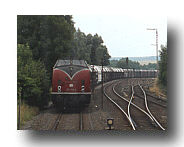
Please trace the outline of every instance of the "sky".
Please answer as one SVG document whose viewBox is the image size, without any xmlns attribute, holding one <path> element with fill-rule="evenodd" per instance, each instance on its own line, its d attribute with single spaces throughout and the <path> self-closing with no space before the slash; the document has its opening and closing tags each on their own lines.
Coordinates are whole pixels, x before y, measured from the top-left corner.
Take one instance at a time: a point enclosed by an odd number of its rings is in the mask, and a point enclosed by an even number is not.
<svg viewBox="0 0 184 147">
<path fill-rule="evenodd" d="M 147 28 L 157 28 L 158 32 L 158 36 L 159 50 L 161 44 L 166 45 L 167 41 L 167 17 L 140 17 L 136 16 L 134 17 L 130 16 L 116 15 L 73 15 L 73 19 L 75 23 L 75 27 L 76 29 L 80 28 L 80 30 L 86 34 L 92 33 L 91 34 L 93 35 L 97 33 L 97 34 L 101 36 L 104 42 L 104 46 L 105 44 L 108 49 L 109 53 L 112 57 L 134 57 L 151 56 L 155 56 L 156 54 L 156 31 L 148 31 Z"/>
</svg>

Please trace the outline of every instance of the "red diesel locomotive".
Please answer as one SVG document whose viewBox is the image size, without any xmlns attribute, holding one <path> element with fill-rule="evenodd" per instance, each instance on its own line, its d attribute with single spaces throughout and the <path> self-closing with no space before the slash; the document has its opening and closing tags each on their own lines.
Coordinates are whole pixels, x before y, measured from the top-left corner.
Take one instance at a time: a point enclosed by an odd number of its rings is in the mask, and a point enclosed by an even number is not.
<svg viewBox="0 0 184 147">
<path fill-rule="evenodd" d="M 81 106 L 85 104 L 90 102 L 91 95 L 90 80 L 90 71 L 88 67 L 86 62 L 83 60 L 58 60 L 53 68 L 52 87 L 52 100 L 55 106 L 58 108 L 62 109 L 68 107 L 77 106 Z"/>
</svg>

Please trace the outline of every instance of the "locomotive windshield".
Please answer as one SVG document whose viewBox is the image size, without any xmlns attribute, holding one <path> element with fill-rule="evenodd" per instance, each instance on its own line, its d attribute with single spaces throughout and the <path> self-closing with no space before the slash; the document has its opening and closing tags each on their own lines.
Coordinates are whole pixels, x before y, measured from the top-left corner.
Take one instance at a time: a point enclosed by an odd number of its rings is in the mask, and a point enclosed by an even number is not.
<svg viewBox="0 0 184 147">
<path fill-rule="evenodd" d="M 56 67 L 65 66 L 69 66 L 73 65 L 76 66 L 80 66 L 87 67 L 87 65 L 85 61 L 83 60 L 57 60 L 56 65 L 55 63 L 54 69 Z"/>
<path fill-rule="evenodd" d="M 57 60 L 56 65 L 55 63 L 54 69 L 58 69 L 63 71 L 65 72 L 72 77 L 76 72 L 86 69 L 88 69 L 87 63 L 83 60 Z"/>
</svg>

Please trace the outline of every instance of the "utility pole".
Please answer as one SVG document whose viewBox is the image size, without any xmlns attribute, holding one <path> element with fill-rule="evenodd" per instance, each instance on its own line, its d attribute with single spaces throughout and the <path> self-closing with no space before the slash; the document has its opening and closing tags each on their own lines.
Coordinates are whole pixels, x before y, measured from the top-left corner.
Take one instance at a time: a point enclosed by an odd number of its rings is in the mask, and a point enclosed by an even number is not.
<svg viewBox="0 0 184 147">
<path fill-rule="evenodd" d="M 157 71 L 159 69 L 158 62 L 158 32 L 156 28 L 156 48 L 157 60 Z"/>
<path fill-rule="evenodd" d="M 104 88 L 103 81 L 104 83 L 103 70 L 103 59 L 104 61 L 103 57 L 101 63 L 102 61 L 102 65 L 101 73 L 102 81 L 102 90 L 101 88 L 102 92 L 102 102 L 101 100 L 102 110 L 103 108 L 103 100 Z"/>
<path fill-rule="evenodd" d="M 126 63 L 128 69 L 128 57 L 126 57 Z"/>
<path fill-rule="evenodd" d="M 158 30 L 156 28 L 152 28 L 152 30 L 151 28 L 147 28 L 147 30 L 150 30 L 156 31 L 156 58 L 157 70 L 159 69 L 158 64 Z"/>
<path fill-rule="evenodd" d="M 92 76 L 91 74 L 92 78 L 92 97 L 94 100 L 94 90 L 95 84 L 94 86 L 96 78 L 95 77 L 94 65 L 92 65 Z"/>
</svg>

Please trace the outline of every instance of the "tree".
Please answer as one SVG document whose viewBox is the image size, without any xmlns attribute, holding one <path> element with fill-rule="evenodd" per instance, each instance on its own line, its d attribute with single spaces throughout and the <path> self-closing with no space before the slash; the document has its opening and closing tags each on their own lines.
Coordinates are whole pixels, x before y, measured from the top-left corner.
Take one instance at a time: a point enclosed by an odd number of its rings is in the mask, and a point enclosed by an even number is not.
<svg viewBox="0 0 184 147">
<path fill-rule="evenodd" d="M 113 67 L 117 67 L 118 60 L 110 60 L 110 65 L 109 66 Z"/>
<path fill-rule="evenodd" d="M 90 63 L 90 48 L 91 47 L 87 46 L 87 35 L 86 37 L 85 33 L 81 32 L 79 28 L 74 34 L 74 38 L 72 51 L 73 57 L 72 55 L 73 59 L 75 59 L 84 60 L 88 62 L 86 63 Z"/>
<path fill-rule="evenodd" d="M 95 34 L 94 36 L 90 34 L 86 35 L 78 29 L 74 34 L 73 49 L 72 53 L 75 55 L 73 56 L 75 59 L 79 59 L 86 60 L 88 64 L 101 65 L 102 58 L 105 66 L 110 64 L 109 61 L 110 56 L 108 52 L 107 47 L 103 45 L 103 41 L 101 36 L 98 36 L 98 34 Z"/>
<path fill-rule="evenodd" d="M 101 62 L 103 59 L 103 65 L 106 66 L 110 64 L 109 59 L 111 57 L 108 53 L 108 51 L 106 47 L 107 46 L 101 45 L 97 48 L 96 55 L 96 63 L 97 65 L 101 65 L 102 63 Z"/>
<path fill-rule="evenodd" d="M 162 85 L 167 86 L 167 62 L 168 58 L 167 45 L 165 46 L 161 45 L 160 57 L 159 68 L 159 80 Z"/>
<path fill-rule="evenodd" d="M 62 59 L 66 58 L 70 58 L 71 54 L 72 43 L 73 37 L 74 31 L 75 33 L 74 23 L 72 20 L 72 16 L 68 15 L 66 16 L 62 15 L 42 16 L 37 15 L 29 16 L 23 16 L 19 15 L 18 17 L 17 15 L 17 40 L 18 44 L 25 44 L 27 43 L 32 51 L 33 55 L 33 59 L 43 61 L 47 70 L 50 74 L 50 78 L 51 78 L 52 68 L 55 63 L 57 59 L 62 58 Z"/>
<path fill-rule="evenodd" d="M 157 64 L 155 63 L 148 63 L 150 64 L 146 65 L 145 64 L 141 66 L 141 69 L 143 69 L 150 70 L 148 69 L 152 70 L 156 70 L 157 68 Z"/>
<path fill-rule="evenodd" d="M 139 62 L 137 62 L 130 60 L 127 58 L 124 58 L 120 59 L 117 63 L 117 67 L 125 69 L 141 69 L 141 66 Z"/>
<path fill-rule="evenodd" d="M 32 52 L 29 47 L 28 45 L 24 45 L 18 44 L 17 47 L 17 84 L 18 98 L 20 98 L 26 102 L 31 105 L 35 105 L 40 107 L 40 108 L 44 106 L 45 103 L 46 105 L 49 96 L 49 92 L 50 82 L 46 71 L 44 67 L 44 64 L 40 61 L 34 61 L 32 56 Z"/>
</svg>

